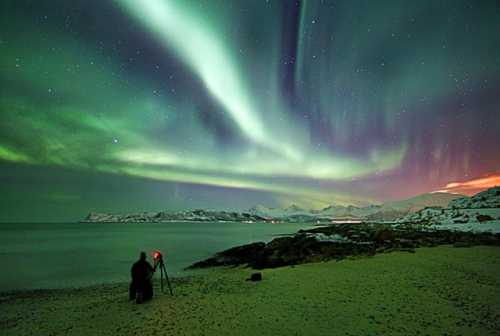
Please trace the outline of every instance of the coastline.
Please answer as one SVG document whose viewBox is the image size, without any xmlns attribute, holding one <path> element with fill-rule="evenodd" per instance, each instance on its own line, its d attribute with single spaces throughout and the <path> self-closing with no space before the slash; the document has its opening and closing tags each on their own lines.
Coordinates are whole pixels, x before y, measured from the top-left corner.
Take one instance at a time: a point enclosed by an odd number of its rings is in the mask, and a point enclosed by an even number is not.
<svg viewBox="0 0 500 336">
<path fill-rule="evenodd" d="M 203 274 L 173 279 L 174 296 L 159 293 L 158 280 L 155 281 L 155 297 L 151 302 L 140 305 L 127 302 L 128 283 L 120 283 L 72 289 L 41 290 L 0 293 L 0 331 L 2 335 L 54 334 L 59 335 L 132 335 L 136 334 L 151 335 L 269 335 L 294 334 L 323 335 L 333 333 L 343 335 L 419 335 L 423 334 L 454 335 L 495 335 L 500 327 L 500 248 L 493 246 L 478 246 L 465 248 L 441 247 L 418 248 L 415 253 L 395 252 L 364 257 L 263 270 L 263 282 L 244 281 L 254 270 L 242 268 L 217 268 L 208 270 Z"/>
</svg>

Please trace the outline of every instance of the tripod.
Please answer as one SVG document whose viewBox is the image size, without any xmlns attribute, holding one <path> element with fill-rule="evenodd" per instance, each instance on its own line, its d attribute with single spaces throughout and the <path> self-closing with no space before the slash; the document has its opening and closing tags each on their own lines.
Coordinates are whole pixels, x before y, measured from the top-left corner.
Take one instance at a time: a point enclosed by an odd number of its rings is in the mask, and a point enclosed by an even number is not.
<svg viewBox="0 0 500 336">
<path fill-rule="evenodd" d="M 161 280 L 160 285 L 161 283 L 161 290 L 163 293 L 164 289 L 163 276 L 164 274 L 169 288 L 170 293 L 173 297 L 173 293 L 171 285 L 163 259 L 161 256 L 158 261 L 157 261 L 160 268 L 160 272 Z"/>
</svg>

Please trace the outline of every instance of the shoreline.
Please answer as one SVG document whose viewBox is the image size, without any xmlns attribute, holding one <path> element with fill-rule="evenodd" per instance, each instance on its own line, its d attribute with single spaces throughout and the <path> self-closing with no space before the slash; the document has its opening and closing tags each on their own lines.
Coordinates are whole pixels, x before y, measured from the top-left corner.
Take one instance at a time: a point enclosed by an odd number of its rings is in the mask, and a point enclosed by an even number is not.
<svg viewBox="0 0 500 336">
<path fill-rule="evenodd" d="M 2 335 L 28 335 L 32 334 L 83 335 L 87 334 L 106 335 L 120 334 L 167 335 L 271 335 L 294 334 L 323 335 L 333 333 L 343 335 L 418 335 L 422 334 L 455 335 L 496 335 L 500 327 L 500 246 L 478 246 L 463 248 L 440 246 L 416 249 L 415 253 L 395 252 L 366 257 L 353 257 L 342 260 L 306 264 L 262 270 L 263 280 L 259 282 L 244 281 L 254 270 L 239 267 L 208 269 L 206 273 L 172 279 L 174 296 L 159 292 L 159 281 L 155 279 L 155 295 L 152 301 L 139 305 L 128 302 L 128 283 L 106 284 L 77 288 L 26 290 L 0 293 L 0 331 Z"/>
<path fill-rule="evenodd" d="M 129 281 L 113 281 L 109 282 L 104 282 L 80 286 L 42 288 L 25 288 L 15 289 L 3 291 L 0 288 L 0 305 L 3 297 L 6 296 L 26 295 L 34 293 L 38 293 L 42 294 L 46 292 L 53 292 L 80 291 L 87 290 L 104 288 L 108 287 L 127 286 L 127 290 L 130 283 Z M 203 269 L 198 270 L 188 270 L 189 274 L 178 276 L 169 276 L 170 282 L 184 282 L 189 279 L 195 277 L 203 277 L 209 270 Z M 157 281 L 159 287 L 159 273 L 158 274 L 154 279 L 155 287 Z M 156 278 L 158 275 L 158 279 Z"/>
<path fill-rule="evenodd" d="M 80 286 L 69 287 L 53 288 L 16 289 L 12 290 L 2 291 L 0 289 L 0 305 L 4 297 L 11 296 L 28 296 L 31 294 L 55 294 L 67 292 L 76 292 L 104 289 L 109 288 L 126 287 L 128 291 L 129 282 L 118 281 L 114 282 L 106 282 L 95 284 Z M 187 281 L 192 278 L 199 277 L 203 277 L 207 270 L 196 270 L 195 272 L 200 273 L 195 275 L 189 275 L 173 277 L 169 277 L 171 283 L 182 283 Z M 159 291 L 159 278 L 157 279 L 155 275 L 154 284 L 156 290 L 157 286 Z"/>
</svg>

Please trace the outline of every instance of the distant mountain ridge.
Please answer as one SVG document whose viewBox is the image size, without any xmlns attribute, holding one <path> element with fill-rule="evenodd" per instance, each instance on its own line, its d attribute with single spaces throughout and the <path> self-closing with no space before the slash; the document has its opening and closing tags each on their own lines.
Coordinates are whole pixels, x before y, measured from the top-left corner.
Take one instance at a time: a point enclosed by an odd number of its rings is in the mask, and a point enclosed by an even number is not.
<svg viewBox="0 0 500 336">
<path fill-rule="evenodd" d="M 257 205 L 244 212 L 208 210 L 200 209 L 188 211 L 170 212 L 166 211 L 154 212 L 143 212 L 128 214 L 91 213 L 81 222 L 159 222 L 182 221 L 198 221 L 202 222 L 215 221 L 254 222 L 260 221 L 283 222 L 330 222 L 334 220 L 356 220 L 381 221 L 394 220 L 428 207 L 440 207 L 447 206 L 449 202 L 458 199 L 464 199 L 463 195 L 443 193 L 430 193 L 399 201 L 385 203 L 381 205 L 369 205 L 365 207 L 332 205 L 319 210 L 309 210 L 293 204 L 285 208 L 271 208 L 261 205 Z"/>
<path fill-rule="evenodd" d="M 222 221 L 245 222 L 265 221 L 266 219 L 262 217 L 243 212 L 218 211 L 198 209 L 190 211 L 170 212 L 165 211 L 157 212 L 147 212 L 127 214 L 120 215 L 103 213 L 91 213 L 81 222 L 106 222 L 110 223 L 123 222 L 160 222 L 183 221 L 194 221 L 205 222 Z"/>
<path fill-rule="evenodd" d="M 267 218 L 286 218 L 292 216 L 301 216 L 319 218 L 345 218 L 372 220 L 394 220 L 407 214 L 416 212 L 427 207 L 445 207 L 453 200 L 464 197 L 463 195 L 438 192 L 439 193 L 429 193 L 420 195 L 407 199 L 385 203 L 381 205 L 369 205 L 365 207 L 359 207 L 351 205 L 346 206 L 336 205 L 331 205 L 320 210 L 306 210 L 294 205 L 284 209 L 274 208 L 268 208 L 262 205 L 255 206 L 249 209 L 248 213 Z"/>
</svg>

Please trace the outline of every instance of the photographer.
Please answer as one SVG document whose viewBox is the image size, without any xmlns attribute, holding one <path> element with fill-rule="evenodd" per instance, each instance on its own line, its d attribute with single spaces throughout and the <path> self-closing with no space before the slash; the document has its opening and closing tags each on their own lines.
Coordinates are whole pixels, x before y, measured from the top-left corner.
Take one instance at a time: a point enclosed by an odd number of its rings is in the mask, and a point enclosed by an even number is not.
<svg viewBox="0 0 500 336">
<path fill-rule="evenodd" d="M 136 300 L 136 303 L 141 303 L 151 299 L 153 295 L 152 277 L 156 269 L 151 266 L 151 265 L 146 259 L 146 253 L 141 251 L 140 255 L 140 259 L 134 263 L 131 269 L 131 273 L 132 281 L 130 285 L 129 292 L 129 300 Z"/>
</svg>

